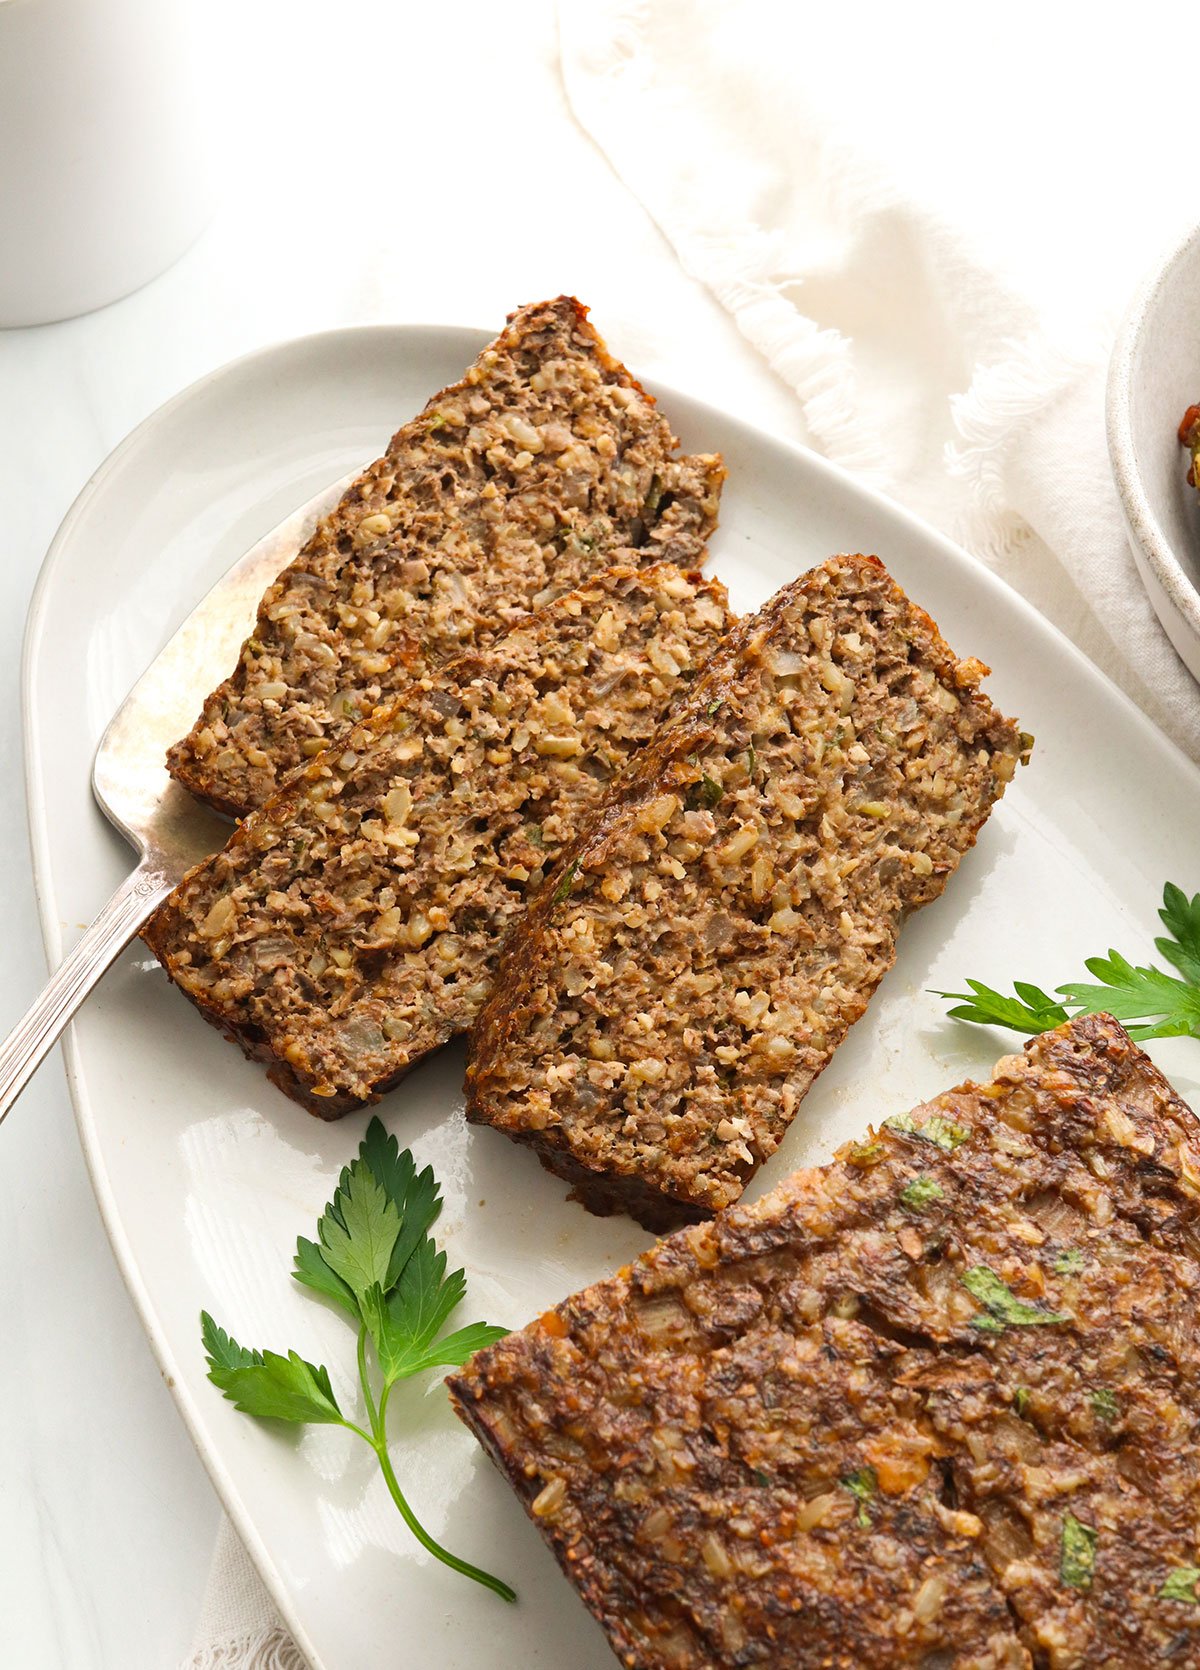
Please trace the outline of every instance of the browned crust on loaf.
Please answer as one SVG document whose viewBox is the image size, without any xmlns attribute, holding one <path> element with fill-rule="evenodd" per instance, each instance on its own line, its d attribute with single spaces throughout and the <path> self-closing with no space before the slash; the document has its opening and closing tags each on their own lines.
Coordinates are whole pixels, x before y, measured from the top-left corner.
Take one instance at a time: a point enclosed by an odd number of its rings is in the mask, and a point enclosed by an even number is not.
<svg viewBox="0 0 1200 1670">
<path fill-rule="evenodd" d="M 279 1088 L 322 1118 L 332 1118 L 383 1095 L 424 1055 L 466 1027 L 479 1008 L 504 928 L 521 909 L 524 888 L 537 883 L 604 784 L 653 733 L 665 710 L 719 643 L 730 622 L 724 587 L 668 564 L 631 565 L 605 571 L 520 624 L 496 645 L 426 674 L 298 774 L 236 831 L 224 849 L 187 875 L 144 930 L 144 937 L 173 979 L 208 1020 L 263 1064 Z"/>
<path fill-rule="evenodd" d="M 625 1210 L 654 1229 L 729 1205 L 777 1145 L 803 1097 L 895 958 L 895 934 L 904 915 L 935 898 L 977 835 L 1027 742 L 977 687 L 986 667 L 956 657 L 926 612 L 908 600 L 876 557 L 842 556 L 796 580 L 731 632 L 687 702 L 613 787 L 510 934 L 492 995 L 470 1034 L 467 1116 L 517 1137 L 577 1184 L 576 1198 L 610 1211 L 627 1190 Z M 841 663 L 809 637 L 858 624 L 860 645 Z M 709 946 L 701 937 L 709 890 L 722 908 L 709 913 L 732 925 L 724 941 Z M 756 831 L 755 857 L 724 863 L 720 856 L 743 827 Z M 871 733 L 872 715 L 923 727 L 883 737 Z M 961 806 L 941 798 L 937 774 L 959 774 Z M 771 1011 L 748 1028 L 738 992 Z M 854 674 L 852 695 L 840 694 L 841 665 Z M 762 896 L 752 863 L 769 860 Z M 661 835 L 652 832 L 662 806 L 672 806 Z M 660 1075 L 638 1084 L 643 1057 Z M 711 786 L 721 799 L 703 810 L 697 804 Z M 777 678 L 769 667 L 793 663 L 800 670 Z M 875 782 L 885 785 L 887 805 L 870 799 Z M 647 1189 L 660 1197 L 647 1219 Z M 894 680 L 881 694 L 870 681 Z"/>
<path fill-rule="evenodd" d="M 233 673 L 207 699 L 193 730 L 170 750 L 167 767 L 190 791 L 236 817 L 266 801 L 287 773 L 342 736 L 381 701 L 426 668 L 488 644 L 522 615 L 616 561 L 616 551 L 640 547 L 644 561 L 669 559 L 685 569 L 699 564 L 714 523 L 724 469 L 716 456 L 678 457 L 676 439 L 648 393 L 608 351 L 575 298 L 563 297 L 520 309 L 460 381 L 433 397 L 419 416 L 396 432 L 385 455 L 366 469 L 266 593 Z"/>
<path fill-rule="evenodd" d="M 1082 1670 L 1200 1664 L 1200 1604 L 1161 1592 L 1197 1565 L 1196 1494 L 1200 1477 L 1200 1344 L 1191 1312 L 1200 1277 L 1200 1123 L 1114 1019 L 1102 1015 L 1074 1020 L 997 1063 L 991 1083 L 966 1083 L 842 1149 L 829 1165 L 799 1171 L 761 1200 L 669 1237 L 614 1277 L 585 1289 L 473 1359 L 448 1382 L 456 1410 L 500 1468 L 622 1661 L 641 1670 L 728 1670 L 761 1664 L 803 1670 Z M 977 1272 L 987 1270 L 1027 1312 L 1002 1323 L 977 1291 Z M 1094 1536 L 1090 1572 L 1067 1558 Z"/>
<path fill-rule="evenodd" d="M 683 1202 L 665 1199 L 660 1191 L 634 1177 L 613 1178 L 606 1173 L 583 1166 L 568 1152 L 543 1145 L 522 1132 L 512 1131 L 514 1139 L 531 1147 L 546 1170 L 571 1185 L 569 1198 L 582 1204 L 594 1215 L 604 1217 L 624 1213 L 653 1233 L 663 1233 L 689 1223 L 703 1222 L 711 1215 L 708 1211 Z"/>
</svg>

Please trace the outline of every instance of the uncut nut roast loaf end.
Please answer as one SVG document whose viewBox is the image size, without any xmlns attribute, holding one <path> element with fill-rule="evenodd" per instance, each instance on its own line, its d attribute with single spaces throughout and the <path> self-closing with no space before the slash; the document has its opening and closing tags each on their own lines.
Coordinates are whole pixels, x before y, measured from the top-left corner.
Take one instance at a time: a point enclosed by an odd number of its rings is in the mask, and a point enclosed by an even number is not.
<svg viewBox="0 0 1200 1670">
<path fill-rule="evenodd" d="M 613 1278 L 587 1288 L 475 1357 L 449 1381 L 458 1411 L 503 1473 L 624 1665 L 643 1670 L 1147 1670 L 1200 1665 L 1197 1487 L 1200 1471 L 1200 1338 L 1193 1317 L 1200 1280 L 1200 1125 L 1111 1016 L 1072 1021 L 997 1063 L 991 1083 L 965 1084 L 847 1144 L 830 1164 L 798 1172 L 761 1199 L 670 1236 Z"/>
<path fill-rule="evenodd" d="M 210 1021 L 268 1067 L 278 1087 L 327 1119 L 376 1098 L 423 1056 L 468 1026 L 486 994 L 499 941 L 589 806 L 654 730 L 671 702 L 719 644 L 731 621 L 721 585 L 663 563 L 608 569 L 528 618 L 491 647 L 427 672 L 310 764 L 236 830 L 225 849 L 192 871 L 148 923 L 143 936 L 175 982 Z"/>
<path fill-rule="evenodd" d="M 599 804 L 506 943 L 491 998 L 473 1028 L 469 1047 L 468 1116 L 527 1144 L 594 1211 L 624 1210 L 655 1230 L 702 1218 L 736 1200 L 757 1168 L 776 1149 L 804 1096 L 890 967 L 904 915 L 938 896 L 1000 796 L 1029 743 L 978 689 L 985 666 L 956 657 L 926 613 L 909 601 L 877 559 L 843 555 L 804 575 L 739 623 L 680 709 Z"/>
<path fill-rule="evenodd" d="M 520 309 L 459 382 L 445 389 L 394 436 L 384 456 L 367 468 L 263 597 L 255 626 L 230 677 L 209 695 L 193 729 L 169 753 L 170 772 L 198 797 L 237 817 L 264 803 L 287 773 L 319 753 L 412 676 L 442 660 L 490 643 L 517 619 L 618 560 L 615 552 L 637 550 L 641 561 L 669 560 L 686 569 L 699 566 L 715 522 L 724 469 L 715 455 L 679 456 L 668 421 L 628 371 L 609 354 L 578 301 L 561 298 Z"/>
</svg>

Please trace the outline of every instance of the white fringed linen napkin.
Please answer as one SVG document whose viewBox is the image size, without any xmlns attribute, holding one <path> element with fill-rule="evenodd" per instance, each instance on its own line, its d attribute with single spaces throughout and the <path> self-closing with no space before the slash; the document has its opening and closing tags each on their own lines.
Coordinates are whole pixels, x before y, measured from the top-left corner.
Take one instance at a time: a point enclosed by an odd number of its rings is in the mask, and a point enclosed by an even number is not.
<svg viewBox="0 0 1200 1670">
<path fill-rule="evenodd" d="M 984 9 L 958 5 L 783 7 L 770 0 L 562 0 L 559 13 L 563 76 L 573 111 L 669 239 L 688 273 L 706 284 L 801 403 L 812 445 L 964 543 L 1049 616 L 1195 758 L 1200 759 L 1200 695 L 1154 617 L 1128 548 L 1107 461 L 1103 384 L 1116 324 L 1140 278 L 1197 216 L 1183 149 L 1191 70 L 1186 9 L 1154 2 L 1131 14 L 1027 3 Z"/>
<path fill-rule="evenodd" d="M 244 1547 L 228 1520 L 222 1520 L 192 1648 L 181 1670 L 306 1670 L 305 1660 L 289 1636 Z"/>
</svg>

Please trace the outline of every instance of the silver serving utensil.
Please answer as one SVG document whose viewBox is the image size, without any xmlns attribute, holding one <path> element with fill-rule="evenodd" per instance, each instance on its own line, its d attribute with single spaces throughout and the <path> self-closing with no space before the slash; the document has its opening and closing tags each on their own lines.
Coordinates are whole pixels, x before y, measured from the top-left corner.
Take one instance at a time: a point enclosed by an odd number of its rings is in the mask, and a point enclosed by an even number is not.
<svg viewBox="0 0 1200 1670">
<path fill-rule="evenodd" d="M 54 1042 L 105 971 L 191 866 L 223 845 L 232 826 L 169 778 L 165 764 L 167 748 L 190 729 L 206 695 L 229 673 L 252 626 L 260 597 L 277 574 L 297 555 L 320 518 L 333 508 L 353 478 L 350 474 L 313 497 L 252 547 L 205 596 L 126 697 L 105 731 L 93 762 L 92 788 L 101 809 L 139 854 L 136 866 L 51 977 L 46 987 L 0 1048 L 0 1115 L 3 1119 Z"/>
</svg>

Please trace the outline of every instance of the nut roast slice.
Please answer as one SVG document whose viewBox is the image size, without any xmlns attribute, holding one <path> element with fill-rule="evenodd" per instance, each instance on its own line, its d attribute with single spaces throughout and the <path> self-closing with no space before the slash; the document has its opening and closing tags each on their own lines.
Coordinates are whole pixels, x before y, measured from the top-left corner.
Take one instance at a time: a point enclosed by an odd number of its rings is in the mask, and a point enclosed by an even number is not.
<svg viewBox="0 0 1200 1670">
<path fill-rule="evenodd" d="M 593 1211 L 625 1210 L 653 1229 L 704 1217 L 736 1200 L 755 1170 L 777 1147 L 804 1096 L 891 964 L 904 915 L 938 896 L 1001 794 L 1028 742 L 979 690 L 983 664 L 956 658 L 927 614 L 907 599 L 875 557 L 839 556 L 794 582 L 736 627 L 682 708 L 603 799 L 506 944 L 495 987 L 470 1037 L 468 1116 L 530 1145 Z"/>
<path fill-rule="evenodd" d="M 476 1357 L 450 1382 L 457 1410 L 501 1468 L 625 1665 L 642 1670 L 806 1669 L 1131 1670 L 1200 1664 L 1200 1342 L 1193 1313 L 1200 1284 L 1200 1125 L 1111 1016 L 1077 1019 L 998 1062 L 992 1083 L 963 1085 L 841 1150 L 829 1165 L 798 1172 L 761 1200 L 673 1234 L 616 1276 L 583 1291 Z"/>
<path fill-rule="evenodd" d="M 524 621 L 493 646 L 426 673 L 301 771 L 237 829 L 224 850 L 190 872 L 146 927 L 143 935 L 174 981 L 211 1021 L 269 1068 L 278 1086 L 326 1118 L 375 1098 L 421 1057 L 468 1026 L 485 996 L 500 939 L 585 811 L 654 730 L 671 701 L 714 650 L 730 622 L 723 587 L 664 563 L 608 570 Z"/>
<path fill-rule="evenodd" d="M 716 456 L 679 457 L 669 424 L 629 372 L 610 355 L 576 299 L 561 297 L 519 310 L 459 382 L 433 396 L 419 416 L 396 432 L 384 456 L 367 468 L 266 593 L 234 672 L 209 696 L 192 730 L 168 754 L 171 773 L 200 798 L 239 817 L 265 801 L 287 773 L 334 742 L 411 677 L 447 658 L 490 643 L 520 617 L 618 560 L 615 552 L 637 548 L 643 561 L 670 560 L 685 568 L 698 567 L 715 520 L 723 470 Z"/>
</svg>

